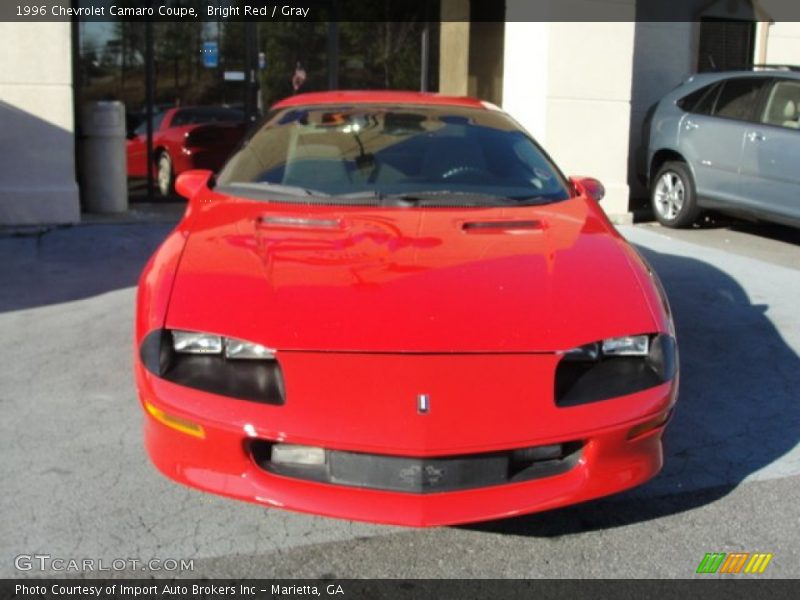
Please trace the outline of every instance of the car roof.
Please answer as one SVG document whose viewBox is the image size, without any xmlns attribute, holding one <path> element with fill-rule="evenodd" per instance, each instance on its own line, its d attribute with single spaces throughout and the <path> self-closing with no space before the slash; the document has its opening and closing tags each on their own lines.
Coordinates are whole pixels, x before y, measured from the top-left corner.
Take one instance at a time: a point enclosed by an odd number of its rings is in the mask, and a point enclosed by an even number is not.
<svg viewBox="0 0 800 600">
<path fill-rule="evenodd" d="M 800 72 L 778 68 L 766 68 L 758 70 L 737 70 L 705 72 L 692 74 L 660 99 L 659 103 L 669 104 L 703 87 L 723 80 L 740 77 L 751 78 L 771 79 L 778 78 L 800 80 Z"/>
<path fill-rule="evenodd" d="M 707 72 L 694 74 L 687 79 L 684 84 L 698 82 L 708 83 L 720 80 L 738 77 L 769 78 L 779 77 L 783 78 L 800 80 L 800 72 L 786 69 L 774 68 L 759 70 L 741 70 L 719 71 Z"/>
<path fill-rule="evenodd" d="M 335 91 L 304 93 L 289 97 L 274 104 L 273 109 L 296 106 L 344 104 L 398 104 L 421 105 L 443 105 L 468 107 L 486 110 L 489 106 L 480 100 L 471 97 L 442 95 L 434 93 L 407 91 L 383 90 L 355 90 L 351 91 Z"/>
</svg>

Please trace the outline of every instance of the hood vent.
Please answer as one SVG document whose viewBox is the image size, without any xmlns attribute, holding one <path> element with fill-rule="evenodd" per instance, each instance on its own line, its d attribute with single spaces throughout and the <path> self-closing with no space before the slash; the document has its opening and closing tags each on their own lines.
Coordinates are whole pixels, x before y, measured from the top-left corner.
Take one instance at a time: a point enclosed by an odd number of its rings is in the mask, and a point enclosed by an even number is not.
<svg viewBox="0 0 800 600">
<path fill-rule="evenodd" d="M 497 220 L 493 221 L 477 221 L 463 222 L 462 229 L 465 233 L 476 234 L 507 233 L 513 233 L 533 231 L 537 231 L 543 228 L 541 221 L 535 220 Z"/>
<path fill-rule="evenodd" d="M 343 222 L 339 219 L 310 218 L 295 216 L 263 216 L 258 218 L 259 225 L 263 227 L 280 228 L 305 229 L 343 229 Z"/>
</svg>

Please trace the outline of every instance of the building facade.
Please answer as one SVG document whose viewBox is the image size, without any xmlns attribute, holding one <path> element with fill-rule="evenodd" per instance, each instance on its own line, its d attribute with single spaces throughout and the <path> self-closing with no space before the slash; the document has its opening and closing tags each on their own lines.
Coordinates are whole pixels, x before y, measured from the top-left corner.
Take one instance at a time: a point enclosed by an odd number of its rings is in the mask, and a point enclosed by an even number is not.
<svg viewBox="0 0 800 600">
<path fill-rule="evenodd" d="M 526 0 L 510 0 L 492 5 L 476 0 L 441 0 L 432 54 L 426 48 L 421 55 L 432 57 L 438 67 L 430 89 L 448 94 L 476 96 L 505 108 L 543 145 L 568 175 L 592 175 L 603 182 L 608 192 L 602 206 L 616 220 L 626 220 L 647 194 L 637 176 L 636 162 L 641 141 L 641 125 L 650 106 L 689 75 L 700 70 L 738 68 L 754 63 L 800 64 L 800 23 L 775 20 L 770 13 L 770 0 L 689 1 L 681 4 L 673 22 L 661 15 L 647 13 L 649 4 L 641 0 L 592 0 L 592 13 L 586 13 L 586 1 L 562 0 L 533 3 Z M 75 39 L 78 23 L 1 23 L 0 45 L 6 54 L 0 82 L 0 226 L 77 222 L 80 217 L 79 189 L 75 172 L 76 140 L 75 107 L 86 98 L 77 81 L 79 53 Z M 372 54 L 369 50 L 339 58 L 335 76 L 324 79 L 344 87 L 363 84 L 407 87 L 417 75 L 375 80 L 358 75 L 374 68 L 362 57 Z M 568 21 L 569 11 L 598 19 L 584 22 Z M 173 77 L 180 79 L 177 65 Z"/>
<path fill-rule="evenodd" d="M 502 106 L 525 126 L 569 175 L 591 175 L 603 181 L 607 194 L 602 207 L 617 221 L 630 220 L 632 210 L 646 203 L 647 191 L 638 176 L 637 161 L 641 155 L 642 125 L 649 107 L 692 74 L 702 70 L 747 68 L 751 64 L 800 65 L 800 22 L 778 22 L 770 15 L 786 13 L 781 2 L 738 0 L 690 0 L 671 7 L 668 17 L 655 9 L 665 4 L 630 0 L 596 0 L 588 11 L 586 2 L 575 0 L 542 1 L 506 0 L 502 29 L 493 28 L 494 23 L 442 23 L 440 92 L 477 95 Z M 469 12 L 469 0 L 443 0 L 442 16 L 460 18 Z M 569 20 L 571 14 L 595 17 L 597 21 L 576 22 Z"/>
</svg>

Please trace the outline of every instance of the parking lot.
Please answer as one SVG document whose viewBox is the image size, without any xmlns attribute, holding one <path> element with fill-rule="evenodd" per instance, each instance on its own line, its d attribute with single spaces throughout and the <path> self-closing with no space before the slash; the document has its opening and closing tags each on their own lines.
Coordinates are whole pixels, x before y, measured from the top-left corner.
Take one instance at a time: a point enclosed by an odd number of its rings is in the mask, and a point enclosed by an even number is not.
<svg viewBox="0 0 800 600">
<path fill-rule="evenodd" d="M 678 409 L 666 436 L 666 467 L 656 479 L 639 489 L 592 503 L 546 513 L 469 526 L 423 530 L 368 525 L 290 513 L 215 497 L 173 484 L 157 473 L 146 458 L 140 435 L 142 417 L 131 375 L 132 325 L 136 278 L 150 253 L 171 228 L 169 218 L 119 224 L 99 222 L 32 235 L 0 236 L 0 382 L 2 477 L 4 492 L 0 498 L 0 577 L 42 575 L 14 569 L 16 555 L 42 553 L 69 559 L 194 559 L 194 571 L 170 575 L 206 577 L 691 577 L 706 552 L 770 552 L 775 555 L 764 576 L 795 576 L 800 554 L 797 538 L 800 477 L 800 235 L 792 230 L 762 225 L 727 225 L 676 232 L 647 224 L 619 228 L 643 252 L 661 276 L 674 310 L 681 353 L 681 391 Z M 129 571 L 121 575 L 152 576 L 164 573 Z"/>
</svg>

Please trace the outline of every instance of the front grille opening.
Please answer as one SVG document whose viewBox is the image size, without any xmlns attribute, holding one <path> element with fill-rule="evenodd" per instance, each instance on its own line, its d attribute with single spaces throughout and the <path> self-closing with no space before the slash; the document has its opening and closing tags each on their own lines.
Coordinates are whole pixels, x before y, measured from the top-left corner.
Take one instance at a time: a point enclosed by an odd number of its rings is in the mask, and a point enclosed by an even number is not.
<svg viewBox="0 0 800 600">
<path fill-rule="evenodd" d="M 523 481 L 548 476 L 568 470 L 576 463 L 579 457 L 582 444 L 578 442 L 526 448 L 512 451 L 509 469 L 510 481 Z"/>
<path fill-rule="evenodd" d="M 255 463 L 267 472 L 297 479 L 362 488 L 422 494 L 470 489 L 538 479 L 565 473 L 578 463 L 583 446 L 582 442 L 572 442 L 489 453 L 421 458 L 360 453 L 280 444 L 264 440 L 253 440 L 250 444 L 250 451 Z"/>
</svg>

